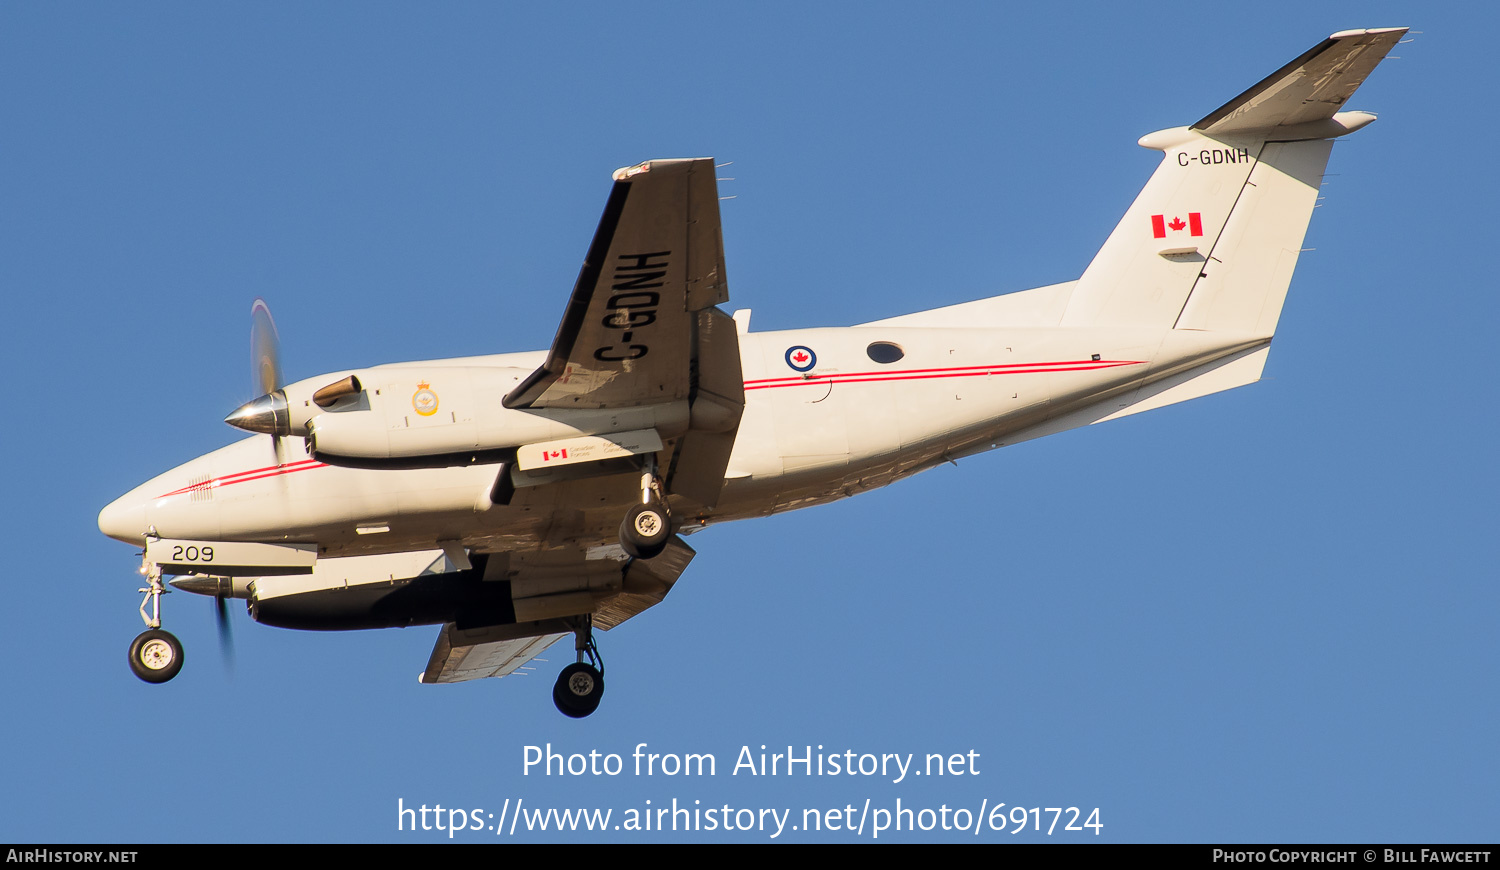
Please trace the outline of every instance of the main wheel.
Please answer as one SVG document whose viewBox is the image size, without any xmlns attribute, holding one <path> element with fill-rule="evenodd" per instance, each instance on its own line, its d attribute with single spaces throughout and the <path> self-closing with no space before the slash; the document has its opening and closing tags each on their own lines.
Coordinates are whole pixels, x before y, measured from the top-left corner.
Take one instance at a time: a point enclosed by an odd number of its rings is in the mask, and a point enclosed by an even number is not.
<svg viewBox="0 0 1500 870">
<path fill-rule="evenodd" d="M 665 509 L 655 504 L 636 504 L 628 511 L 620 527 L 620 543 L 626 553 L 636 558 L 651 559 L 663 552 L 671 533 L 669 520 Z"/>
<path fill-rule="evenodd" d="M 129 665 L 138 678 L 149 683 L 163 683 L 175 677 L 181 669 L 184 657 L 182 645 L 171 633 L 161 630 L 149 630 L 137 636 L 129 647 Z"/>
<path fill-rule="evenodd" d="M 594 712 L 599 705 L 604 689 L 603 674 L 587 663 L 575 663 L 564 668 L 555 684 L 553 694 L 554 702 L 560 712 L 572 718 L 583 718 Z"/>
</svg>

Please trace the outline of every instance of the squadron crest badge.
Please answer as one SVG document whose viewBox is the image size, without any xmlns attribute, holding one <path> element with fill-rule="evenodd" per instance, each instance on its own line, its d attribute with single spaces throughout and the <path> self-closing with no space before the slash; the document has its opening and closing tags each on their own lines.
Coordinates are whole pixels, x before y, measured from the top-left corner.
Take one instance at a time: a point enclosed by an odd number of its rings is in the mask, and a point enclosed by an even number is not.
<svg viewBox="0 0 1500 870">
<path fill-rule="evenodd" d="M 419 382 L 417 391 L 413 394 L 412 401 L 413 408 L 417 414 L 425 417 L 434 415 L 438 409 L 439 401 L 437 394 L 430 388 L 430 384 L 426 382 Z"/>
</svg>

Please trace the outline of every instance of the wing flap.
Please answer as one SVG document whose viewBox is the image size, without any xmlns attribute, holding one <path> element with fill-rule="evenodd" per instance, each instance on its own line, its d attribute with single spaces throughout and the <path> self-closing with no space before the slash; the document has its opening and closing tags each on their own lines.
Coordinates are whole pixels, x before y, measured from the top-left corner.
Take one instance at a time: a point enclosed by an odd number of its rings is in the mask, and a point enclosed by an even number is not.
<svg viewBox="0 0 1500 870">
<path fill-rule="evenodd" d="M 569 636 L 564 632 L 475 642 L 475 632 L 461 631 L 453 622 L 444 625 L 421 679 L 423 683 L 453 683 L 489 677 L 502 677 L 514 672 L 559 640 Z M 486 637 L 485 630 L 479 630 L 478 637 Z"/>
<path fill-rule="evenodd" d="M 626 568 L 622 592 L 602 603 L 595 611 L 593 617 L 595 627 L 608 630 L 661 601 L 670 590 L 695 555 L 695 551 L 677 536 L 673 536 L 662 554 L 650 560 L 632 560 Z"/>
<path fill-rule="evenodd" d="M 589 553 L 573 551 L 531 554 L 487 554 L 484 568 L 486 583 L 509 583 L 517 622 L 464 628 L 452 621 L 443 625 L 420 680 L 426 684 L 451 683 L 491 677 L 502 677 L 516 671 L 560 639 L 571 636 L 577 617 L 592 614 L 593 626 L 603 631 L 614 627 L 663 600 L 696 554 L 680 537 L 673 536 L 663 553 L 653 559 L 622 562 L 607 558 L 589 558 Z"/>
<path fill-rule="evenodd" d="M 690 429 L 680 441 L 670 464 L 667 486 L 669 493 L 690 499 L 707 508 L 715 507 L 721 491 L 744 407 L 744 395 L 737 327 L 731 317 L 714 306 L 696 313 L 695 345 L 698 351 L 693 364 L 693 391 L 690 409 Z"/>
</svg>

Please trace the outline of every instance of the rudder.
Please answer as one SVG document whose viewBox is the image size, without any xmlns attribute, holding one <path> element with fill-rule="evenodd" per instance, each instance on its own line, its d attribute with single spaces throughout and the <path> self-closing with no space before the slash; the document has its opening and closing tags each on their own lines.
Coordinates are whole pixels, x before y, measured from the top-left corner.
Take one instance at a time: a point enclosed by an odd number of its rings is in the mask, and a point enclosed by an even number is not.
<svg viewBox="0 0 1500 870">
<path fill-rule="evenodd" d="M 1180 329 L 1232 331 L 1270 338 L 1274 333 L 1311 216 L 1333 143 L 1330 139 L 1266 144 L 1217 242 L 1173 327 Z"/>
</svg>

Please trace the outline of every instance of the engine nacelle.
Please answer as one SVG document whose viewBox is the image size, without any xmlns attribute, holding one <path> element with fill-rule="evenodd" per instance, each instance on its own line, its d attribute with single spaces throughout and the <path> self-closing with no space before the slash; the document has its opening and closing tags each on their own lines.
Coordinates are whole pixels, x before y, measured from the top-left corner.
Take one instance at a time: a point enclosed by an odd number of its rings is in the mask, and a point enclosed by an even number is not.
<svg viewBox="0 0 1500 870">
<path fill-rule="evenodd" d="M 500 400 L 531 371 L 508 367 L 390 366 L 356 372 L 362 392 L 342 397 L 307 421 L 309 454 L 328 464 L 391 468 L 436 467 L 503 461 L 521 446 L 563 438 L 653 429 L 664 439 L 681 434 L 688 428 L 689 409 L 686 401 L 619 409 L 505 409 Z"/>
</svg>

